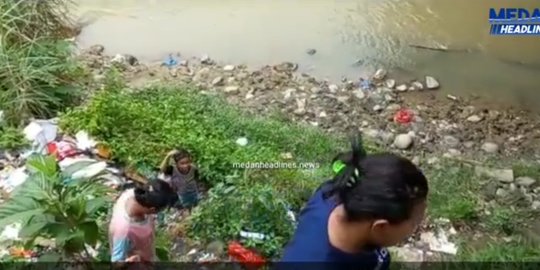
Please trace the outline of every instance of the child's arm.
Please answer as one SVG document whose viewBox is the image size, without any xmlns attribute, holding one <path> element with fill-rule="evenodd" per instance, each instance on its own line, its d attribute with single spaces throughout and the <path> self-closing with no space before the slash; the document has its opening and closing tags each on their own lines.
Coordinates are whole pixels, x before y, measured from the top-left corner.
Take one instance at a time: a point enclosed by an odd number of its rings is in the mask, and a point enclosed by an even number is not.
<svg viewBox="0 0 540 270">
<path fill-rule="evenodd" d="M 168 169 L 170 165 L 170 159 L 171 159 L 173 155 L 177 153 L 177 150 L 171 150 L 166 156 L 162 162 L 160 166 L 160 171 L 165 174 L 167 174 Z"/>
</svg>

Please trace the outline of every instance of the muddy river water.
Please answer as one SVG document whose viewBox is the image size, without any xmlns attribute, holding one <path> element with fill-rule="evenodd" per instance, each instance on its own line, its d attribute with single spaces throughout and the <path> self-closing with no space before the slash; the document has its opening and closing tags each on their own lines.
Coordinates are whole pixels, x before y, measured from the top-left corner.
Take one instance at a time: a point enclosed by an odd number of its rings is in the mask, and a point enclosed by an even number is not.
<svg viewBox="0 0 540 270">
<path fill-rule="evenodd" d="M 443 92 L 459 95 L 480 94 L 495 102 L 502 102 L 523 107 L 540 107 L 540 36 L 515 37 L 509 36 L 490 36 L 488 19 L 489 7 L 540 7 L 540 0 L 299 0 L 104 0 L 78 0 L 77 15 L 86 25 L 78 39 L 79 44 L 84 47 L 98 43 L 104 45 L 110 54 L 128 53 L 147 61 L 161 61 L 169 54 L 179 52 L 185 57 L 208 55 L 218 61 L 255 66 L 289 61 L 299 63 L 302 69 L 314 75 L 336 80 L 342 77 L 357 78 L 369 74 L 378 67 L 387 67 L 396 78 L 422 77 L 430 74 L 440 80 Z M 435 46 L 447 46 L 451 51 L 442 52 L 415 48 L 410 45 Z M 306 52 L 315 48 L 316 53 L 311 55 Z"/>
</svg>

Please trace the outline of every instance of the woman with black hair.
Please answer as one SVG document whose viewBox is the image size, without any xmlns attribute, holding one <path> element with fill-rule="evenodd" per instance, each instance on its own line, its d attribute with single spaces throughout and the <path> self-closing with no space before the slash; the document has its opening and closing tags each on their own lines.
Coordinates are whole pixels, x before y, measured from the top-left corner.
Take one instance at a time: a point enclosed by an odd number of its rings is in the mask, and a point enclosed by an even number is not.
<svg viewBox="0 0 540 270">
<path fill-rule="evenodd" d="M 335 158 L 333 164 L 336 175 L 333 180 L 324 183 L 314 194 L 300 214 L 298 227 L 293 238 L 284 251 L 283 262 L 316 262 L 320 265 L 325 262 L 330 262 L 329 267 L 338 263 L 345 263 L 357 269 L 389 269 L 390 257 L 385 247 L 396 245 L 413 233 L 424 217 L 428 187 L 427 179 L 419 169 L 407 159 L 389 153 L 367 155 L 362 147 L 361 138 L 352 141 L 352 152 L 342 154 Z"/>
<path fill-rule="evenodd" d="M 112 262 L 132 262 L 136 261 L 151 262 L 155 260 L 154 233 L 154 215 L 177 202 L 178 197 L 169 184 L 161 180 L 155 180 L 144 186 L 126 190 L 117 200 L 114 206 L 112 217 L 109 227 L 109 236 Z"/>
</svg>

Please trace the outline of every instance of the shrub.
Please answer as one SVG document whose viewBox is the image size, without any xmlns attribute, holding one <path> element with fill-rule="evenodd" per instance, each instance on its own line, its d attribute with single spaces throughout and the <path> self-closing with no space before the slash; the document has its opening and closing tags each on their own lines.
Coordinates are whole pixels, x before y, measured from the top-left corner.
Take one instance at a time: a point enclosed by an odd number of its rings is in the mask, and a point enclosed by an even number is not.
<svg viewBox="0 0 540 270">
<path fill-rule="evenodd" d="M 258 249 L 268 256 L 276 256 L 293 232 L 293 225 L 287 215 L 287 208 L 298 210 L 330 171 L 325 166 L 342 144 L 341 138 L 333 138 L 311 127 L 290 124 L 276 119 L 253 116 L 232 107 L 218 97 L 202 95 L 189 88 L 152 87 L 135 91 L 122 91 L 122 85 L 113 75 L 109 80 L 108 87 L 94 96 L 87 106 L 71 110 L 61 116 L 60 127 L 70 134 L 82 129 L 111 146 L 115 158 L 130 165 L 137 164 L 156 166 L 170 149 L 182 146 L 192 152 L 204 178 L 212 185 L 208 199 L 195 209 L 189 223 L 191 236 L 203 241 L 238 239 L 241 229 L 268 234 L 271 238 L 262 242 L 248 240 L 247 245 Z M 234 163 L 251 162 L 318 162 L 322 168 L 307 170 L 293 169 L 247 170 L 233 167 Z M 249 145 L 242 147 L 234 142 L 240 137 L 246 137 Z M 285 160 L 279 155 L 285 152 L 293 153 L 294 161 Z"/>
<path fill-rule="evenodd" d="M 17 187 L 0 209 L 0 227 L 17 222 L 21 222 L 22 226 L 19 236 L 27 241 L 26 246 L 32 246 L 36 237 L 52 238 L 56 239 L 56 247 L 61 253 L 55 254 L 58 259 L 62 256 L 74 256 L 86 251 L 85 244 L 95 246 L 98 241 L 104 239 L 103 234 L 97 221 L 101 216 L 106 215 L 109 201 L 105 197 L 106 190 L 97 179 L 89 179 L 85 181 L 78 181 L 67 184 L 63 181 L 67 178 L 57 170 L 57 164 L 54 156 L 45 157 L 37 155 L 30 158 L 27 162 L 27 168 L 30 172 L 29 177 L 21 186 Z M 54 254 L 49 254 L 50 258 Z"/>
<path fill-rule="evenodd" d="M 79 91 L 79 83 L 85 74 L 80 66 L 71 59 L 72 54 L 71 43 L 59 39 L 67 36 L 71 25 L 69 19 L 66 14 L 69 1 L 27 1 L 9 0 L 0 3 L 0 107 L 4 112 L 6 122 L 11 125 L 21 125 L 23 121 L 31 117 L 51 117 L 58 111 L 78 101 Z"/>
</svg>

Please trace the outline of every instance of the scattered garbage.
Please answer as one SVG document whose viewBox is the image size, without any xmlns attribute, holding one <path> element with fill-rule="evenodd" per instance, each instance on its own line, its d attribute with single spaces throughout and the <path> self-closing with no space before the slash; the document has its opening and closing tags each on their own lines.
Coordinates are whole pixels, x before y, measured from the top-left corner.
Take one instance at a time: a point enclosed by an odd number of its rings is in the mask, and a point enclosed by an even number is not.
<svg viewBox="0 0 540 270">
<path fill-rule="evenodd" d="M 178 63 L 178 61 L 171 55 L 173 54 L 169 54 L 168 58 L 165 61 L 164 59 L 163 65 L 168 67 L 171 68 L 177 65 Z"/>
<path fill-rule="evenodd" d="M 238 138 L 236 141 L 236 145 L 237 144 L 241 146 L 246 146 L 248 143 L 248 139 L 244 137 L 240 137 L 242 138 Z"/>
<path fill-rule="evenodd" d="M 19 236 L 19 232 L 21 229 L 21 224 L 19 223 L 13 223 L 15 224 L 8 225 L 6 226 L 0 235 L 0 242 L 20 240 Z"/>
<path fill-rule="evenodd" d="M 240 236 L 244 238 L 258 240 L 263 240 L 268 238 L 268 236 L 261 233 L 250 232 L 244 231 L 240 231 Z"/>
<path fill-rule="evenodd" d="M 367 79 L 360 79 L 360 81 L 359 85 L 362 90 L 368 90 L 373 89 L 373 82 L 372 84 L 371 80 Z"/>
<path fill-rule="evenodd" d="M 56 118 L 51 120 L 35 120 L 25 127 L 23 131 L 27 140 L 33 143 L 33 150 L 34 152 L 43 154 L 47 154 L 46 151 L 47 144 L 55 140 L 57 136 L 58 128 L 56 124 Z"/>
<path fill-rule="evenodd" d="M 97 143 L 89 137 L 88 133 L 84 131 L 80 131 L 76 134 L 75 139 L 76 137 L 76 145 L 78 149 L 83 150 L 89 150 L 95 147 Z"/>
<path fill-rule="evenodd" d="M 9 172 L 7 173 L 9 173 L 8 177 L 4 180 L 5 179 L 0 178 L 0 188 L 2 188 L 5 192 L 10 193 L 17 187 L 24 183 L 27 180 L 28 176 L 26 173 L 26 171 L 25 167 L 20 167 L 22 168 L 17 168 Z M 5 168 L 4 171 L 6 170 Z"/>
<path fill-rule="evenodd" d="M 409 110 L 405 109 L 399 109 L 394 116 L 394 121 L 397 123 L 403 124 L 407 124 L 413 121 L 414 114 Z"/>
<path fill-rule="evenodd" d="M 247 268 L 252 269 L 256 269 L 262 266 L 266 263 L 265 259 L 261 256 L 250 250 L 243 247 L 240 243 L 236 242 L 231 242 L 228 247 L 228 254 L 231 258 L 233 260 L 243 265 Z"/>
<path fill-rule="evenodd" d="M 431 251 L 434 251 L 454 255 L 456 255 L 458 250 L 456 244 L 449 242 L 448 237 L 445 231 L 439 230 L 436 234 L 432 232 L 426 232 L 421 234 L 421 240 L 426 243 L 428 243 Z"/>
</svg>

